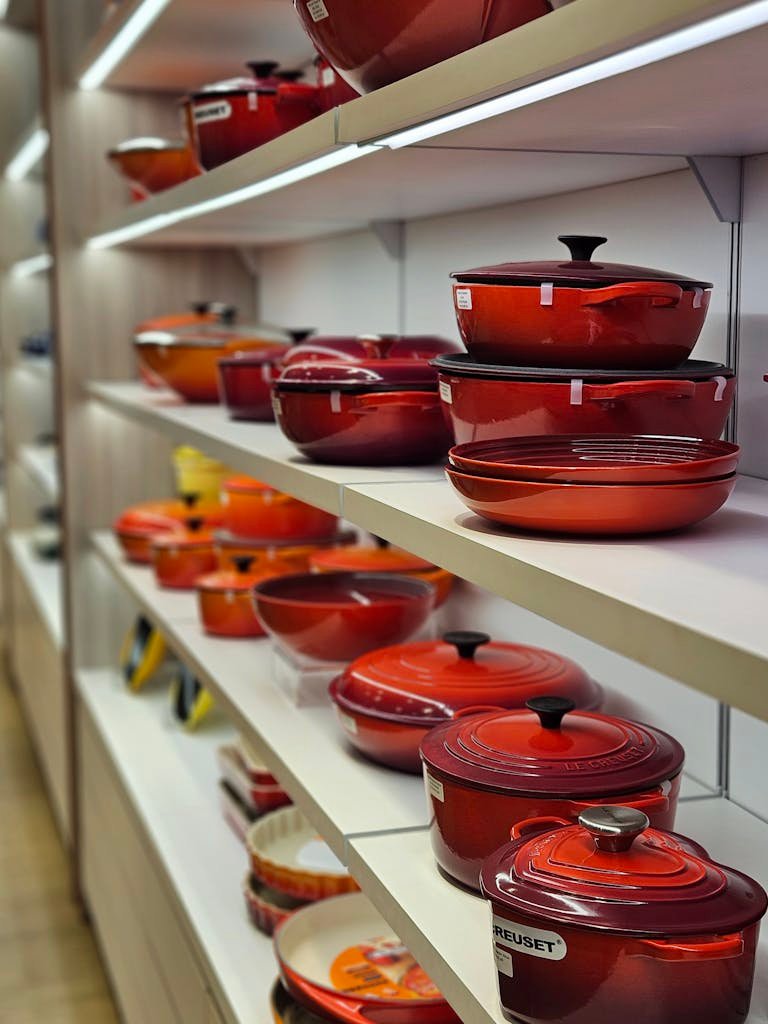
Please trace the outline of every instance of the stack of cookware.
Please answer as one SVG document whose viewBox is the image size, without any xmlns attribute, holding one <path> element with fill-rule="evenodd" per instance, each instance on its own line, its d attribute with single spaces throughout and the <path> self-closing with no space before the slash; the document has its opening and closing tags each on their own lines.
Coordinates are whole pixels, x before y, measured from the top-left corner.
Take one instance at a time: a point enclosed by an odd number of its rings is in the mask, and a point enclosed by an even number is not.
<svg viewBox="0 0 768 1024">
<path fill-rule="evenodd" d="M 247 832 L 253 822 L 262 815 L 292 803 L 290 799 L 273 776 L 242 737 L 238 736 L 235 743 L 221 746 L 216 753 L 220 772 L 219 784 L 221 808 L 224 817 L 238 837 L 245 843 Z"/>
<path fill-rule="evenodd" d="M 734 485 L 738 446 L 718 444 L 735 394 L 734 372 L 722 365 L 689 359 L 705 320 L 712 283 L 647 268 L 595 261 L 592 254 L 607 239 L 593 236 L 559 236 L 570 250 L 571 260 L 501 264 L 454 274 L 454 306 L 468 354 L 438 356 L 441 399 L 459 445 L 451 452 L 448 478 L 461 498 L 474 512 L 494 522 L 535 530 L 593 534 L 646 533 L 688 526 L 713 513 L 726 501 Z"/>
</svg>

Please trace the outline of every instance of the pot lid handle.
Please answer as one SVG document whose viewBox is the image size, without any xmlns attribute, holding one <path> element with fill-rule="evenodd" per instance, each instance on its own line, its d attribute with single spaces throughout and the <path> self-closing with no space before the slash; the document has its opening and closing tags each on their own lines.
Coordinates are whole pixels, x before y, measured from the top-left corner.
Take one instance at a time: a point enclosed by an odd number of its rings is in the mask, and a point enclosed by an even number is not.
<svg viewBox="0 0 768 1024">
<path fill-rule="evenodd" d="M 278 62 L 266 60 L 267 61 L 249 61 L 246 65 L 252 72 L 255 78 L 269 78 L 278 66 Z"/>
<path fill-rule="evenodd" d="M 190 532 L 196 532 L 200 531 L 204 524 L 205 520 L 203 516 L 194 516 L 186 519 L 185 525 Z"/>
<path fill-rule="evenodd" d="M 197 505 L 201 497 L 200 492 L 185 492 L 180 495 L 181 500 L 187 508 L 192 509 Z"/>
<path fill-rule="evenodd" d="M 254 557 L 250 555 L 236 555 L 232 560 L 236 568 L 237 572 L 243 574 L 247 573 L 254 561 Z"/>
<path fill-rule="evenodd" d="M 460 658 L 470 660 L 474 659 L 476 651 L 480 646 L 490 643 L 490 636 L 486 633 L 471 631 L 452 631 L 444 634 L 442 639 L 445 643 L 454 645 L 457 648 Z"/>
<path fill-rule="evenodd" d="M 292 344 L 299 344 L 301 343 L 311 336 L 316 333 L 317 328 L 304 328 L 290 328 L 287 332 L 291 339 Z"/>
<path fill-rule="evenodd" d="M 650 823 L 648 817 L 638 809 L 620 806 L 598 806 L 585 809 L 579 816 L 579 822 L 594 838 L 596 848 L 604 852 L 619 853 L 628 851 L 636 839 L 648 828 Z"/>
<path fill-rule="evenodd" d="M 532 698 L 526 702 L 526 707 L 538 715 L 542 728 L 550 730 L 556 730 L 561 728 L 562 720 L 566 714 L 575 710 L 576 704 L 571 699 L 554 696 L 543 696 Z"/>
<path fill-rule="evenodd" d="M 281 70 L 276 73 L 276 77 L 288 83 L 297 82 L 303 76 L 303 71 L 299 69 L 300 70 Z"/>
<path fill-rule="evenodd" d="M 377 549 L 382 550 L 386 550 L 390 548 L 390 542 L 386 539 L 377 535 L 372 535 L 377 548 Z"/>
<path fill-rule="evenodd" d="M 607 242 L 607 238 L 602 236 L 564 235 L 559 235 L 558 240 L 567 246 L 571 254 L 571 260 L 574 262 L 590 262 L 594 252 L 598 247 Z"/>
</svg>

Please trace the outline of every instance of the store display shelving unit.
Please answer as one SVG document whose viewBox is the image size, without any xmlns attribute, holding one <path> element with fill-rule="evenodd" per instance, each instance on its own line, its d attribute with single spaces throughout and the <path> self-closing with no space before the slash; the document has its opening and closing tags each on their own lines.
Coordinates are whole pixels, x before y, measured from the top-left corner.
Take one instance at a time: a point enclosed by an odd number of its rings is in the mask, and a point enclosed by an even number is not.
<svg viewBox="0 0 768 1024">
<path fill-rule="evenodd" d="M 232 643 L 203 636 L 193 596 L 160 590 L 148 570 L 126 564 L 107 528 L 123 505 L 171 492 L 170 452 L 185 443 L 431 559 L 479 587 L 493 620 L 594 657 L 623 701 L 685 733 L 691 759 L 680 822 L 714 852 L 767 880 L 768 812 L 745 786 L 741 754 L 768 720 L 766 608 L 768 593 L 768 466 L 758 441 L 766 425 L 757 401 L 741 402 L 731 430 L 744 442 L 746 470 L 727 509 L 691 534 L 638 541 L 586 542 L 502 535 L 474 521 L 454 497 L 439 467 L 372 469 L 313 465 L 299 458 L 275 426 L 230 422 L 220 407 L 188 406 L 137 384 L 129 342 L 133 323 L 211 296 L 236 303 L 244 313 L 290 324 L 309 321 L 328 332 L 452 330 L 445 271 L 519 252 L 558 233 L 608 222 L 630 262 L 663 263 L 680 260 L 717 284 L 701 357 L 736 362 L 743 394 L 751 395 L 759 359 L 761 228 L 766 215 L 768 128 L 762 101 L 767 83 L 768 5 L 762 0 L 650 0 L 643 4 L 579 0 L 528 26 L 328 114 L 220 168 L 141 203 L 130 204 L 102 154 L 123 137 L 177 132 L 176 97 L 202 81 L 231 76 L 253 51 L 304 67 L 313 56 L 289 5 L 268 0 L 126 0 L 106 16 L 97 0 L 43 1 L 45 120 L 51 136 L 52 274 L 4 275 L 22 290 L 52 283 L 58 335 L 57 370 L 25 359 L 7 369 L 28 387 L 56 382 L 61 443 L 56 474 L 26 437 L 13 449 L 17 472 L 64 501 L 67 561 L 61 620 L 74 757 L 64 801 L 74 827 L 74 862 L 126 1021 L 268 1022 L 267 990 L 276 970 L 269 945 L 247 927 L 239 889 L 247 860 L 216 811 L 215 746 L 235 729 L 242 732 L 447 995 L 464 1022 L 500 1024 L 484 904 L 448 886 L 431 865 L 422 783 L 353 758 L 326 703 L 297 706 L 285 692 L 267 641 Z M 134 696 L 124 689 L 117 668 L 121 638 L 140 609 L 214 696 L 222 719 L 189 736 L 172 724 L 161 682 Z M 768 1003 L 768 957 L 762 955 L 751 1021 L 765 1019 Z M 53 591 L 28 573 L 30 601 L 42 607 Z M 9 548 L 21 568 L 28 552 L 15 532 Z M 5 267 L 39 252 L 30 246 L 5 260 Z"/>
</svg>

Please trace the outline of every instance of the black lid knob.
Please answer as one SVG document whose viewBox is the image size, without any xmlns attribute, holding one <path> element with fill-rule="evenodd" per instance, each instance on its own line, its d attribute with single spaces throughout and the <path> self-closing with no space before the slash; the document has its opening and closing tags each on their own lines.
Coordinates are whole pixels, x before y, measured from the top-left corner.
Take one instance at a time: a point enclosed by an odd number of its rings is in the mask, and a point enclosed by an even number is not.
<svg viewBox="0 0 768 1024">
<path fill-rule="evenodd" d="M 564 716 L 575 709 L 576 705 L 572 700 L 555 696 L 543 696 L 532 698 L 526 702 L 526 707 L 538 715 L 542 728 L 555 730 L 560 728 Z"/>
<path fill-rule="evenodd" d="M 247 573 L 254 561 L 254 557 L 249 555 L 235 555 L 232 559 L 238 573 L 246 574 Z"/>
<path fill-rule="evenodd" d="M 293 328 L 287 330 L 288 335 L 290 336 L 293 344 L 299 344 L 317 332 L 317 328 Z"/>
<path fill-rule="evenodd" d="M 373 538 L 378 549 L 381 550 L 387 550 L 390 546 L 390 542 L 384 538 L 379 536 L 373 535 Z"/>
<path fill-rule="evenodd" d="M 289 82 L 295 82 L 302 78 L 303 74 L 302 70 L 281 70 L 276 73 L 276 77 L 282 81 Z"/>
<path fill-rule="evenodd" d="M 187 508 L 191 509 L 195 507 L 200 500 L 201 496 L 200 492 L 185 492 L 180 495 L 181 500 Z"/>
<path fill-rule="evenodd" d="M 186 519 L 185 524 L 187 529 L 191 532 L 195 533 L 201 530 L 205 521 L 203 517 L 199 516 L 194 516 Z"/>
<path fill-rule="evenodd" d="M 279 65 L 276 61 L 249 61 L 246 66 L 250 69 L 256 78 L 267 78 L 271 76 Z"/>
<path fill-rule="evenodd" d="M 490 642 L 490 637 L 487 633 L 472 631 L 452 631 L 443 634 L 443 642 L 456 646 L 459 656 L 463 659 L 473 659 L 478 648 Z"/>
<path fill-rule="evenodd" d="M 593 253 L 598 247 L 607 242 L 607 238 L 602 236 L 560 235 L 557 239 L 567 246 L 570 252 L 572 261 L 577 262 L 587 262 L 591 261 Z"/>
</svg>

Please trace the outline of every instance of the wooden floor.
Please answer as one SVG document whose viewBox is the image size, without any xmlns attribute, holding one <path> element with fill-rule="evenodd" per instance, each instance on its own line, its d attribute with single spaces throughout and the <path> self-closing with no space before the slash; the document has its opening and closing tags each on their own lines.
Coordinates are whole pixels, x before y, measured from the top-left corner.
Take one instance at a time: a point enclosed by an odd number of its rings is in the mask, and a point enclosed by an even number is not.
<svg viewBox="0 0 768 1024">
<path fill-rule="evenodd" d="M 14 695 L 4 679 L 0 677 L 0 1024 L 117 1024 L 118 1020 L 90 929 L 71 898 L 67 863 Z"/>
</svg>

